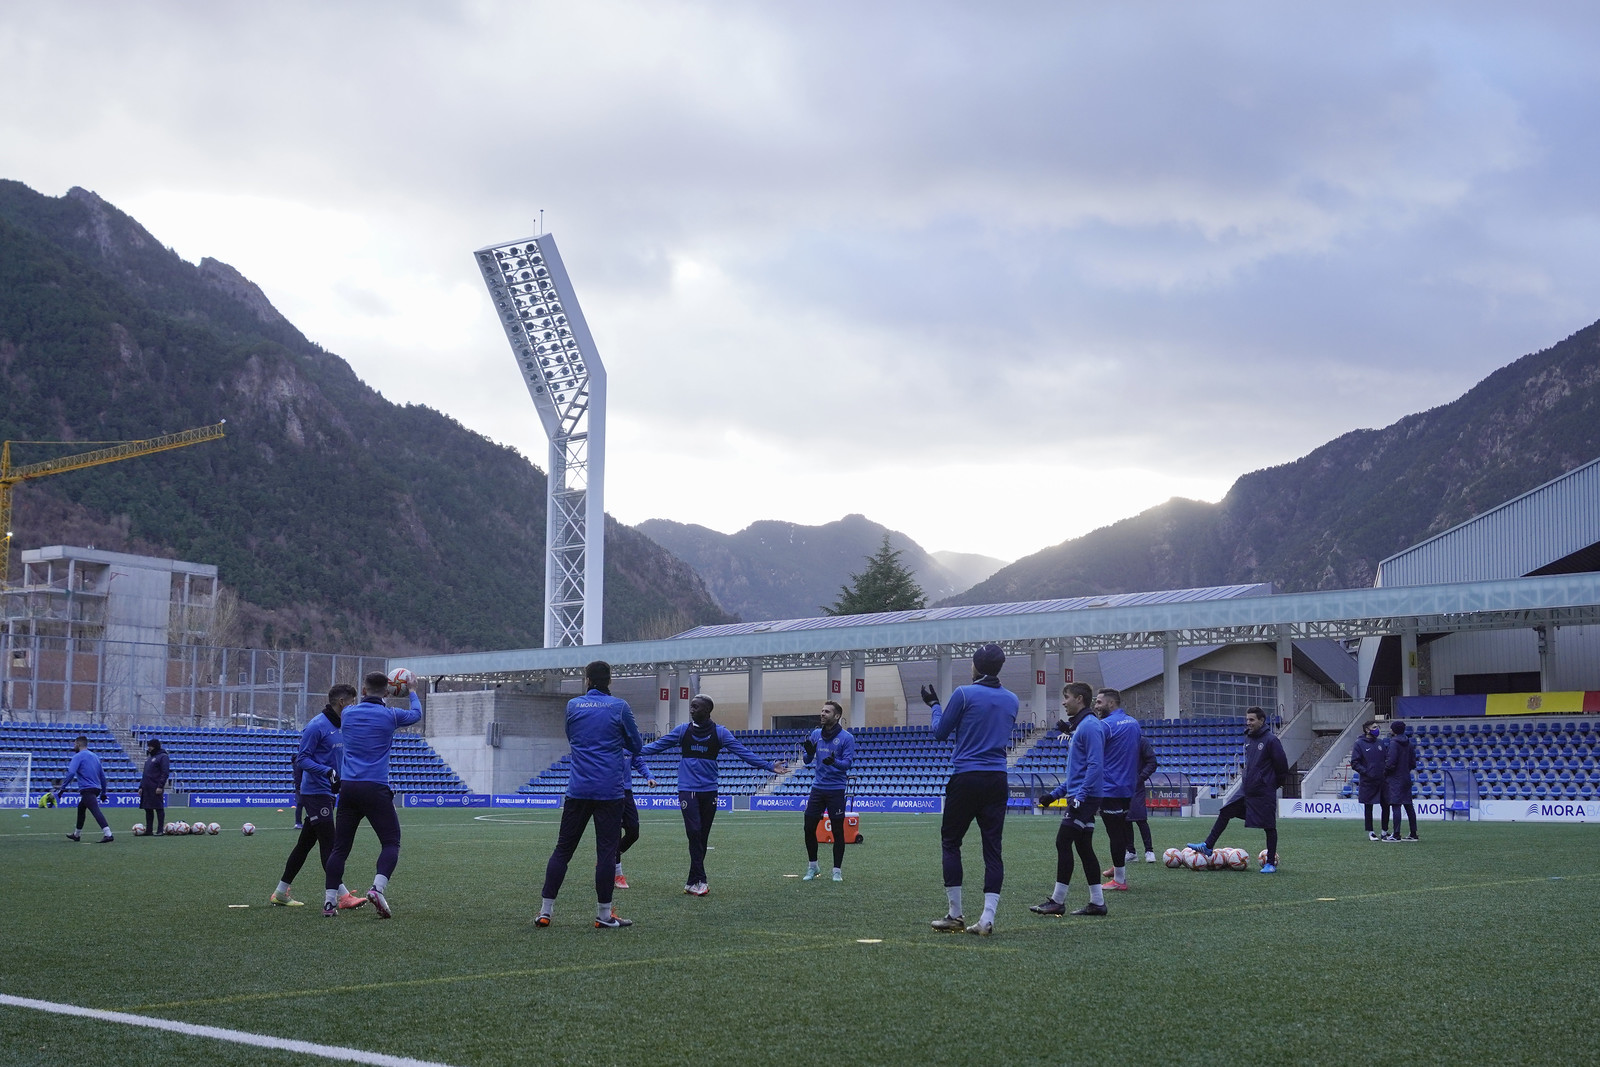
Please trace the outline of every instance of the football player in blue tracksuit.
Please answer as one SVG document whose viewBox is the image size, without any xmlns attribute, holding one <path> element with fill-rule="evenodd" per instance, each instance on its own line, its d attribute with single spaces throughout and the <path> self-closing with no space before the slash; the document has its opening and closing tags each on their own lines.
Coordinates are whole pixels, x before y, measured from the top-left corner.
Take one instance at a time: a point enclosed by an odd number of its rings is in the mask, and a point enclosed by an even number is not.
<svg viewBox="0 0 1600 1067">
<path fill-rule="evenodd" d="M 644 755 L 676 750 L 680 753 L 678 775 L 679 801 L 689 846 L 690 866 L 684 892 L 696 896 L 706 896 L 709 891 L 704 863 L 709 835 L 715 816 L 718 784 L 717 755 L 724 749 L 751 766 L 776 774 L 783 772 L 785 765 L 764 760 L 740 743 L 727 728 L 710 720 L 715 704 L 709 696 L 695 695 L 690 704 L 691 722 L 680 725 L 643 748 Z"/>
<path fill-rule="evenodd" d="M 75 754 L 69 761 L 64 775 L 55 787 L 55 796 L 58 802 L 65 786 L 76 780 L 80 783 L 76 829 L 66 836 L 71 840 L 80 842 L 86 814 L 91 814 L 104 833 L 99 843 L 112 843 L 114 834 L 100 809 L 99 800 L 109 794 L 108 783 L 100 760 L 88 747 L 88 736 L 80 735 L 74 740 Z"/>
<path fill-rule="evenodd" d="M 297 796 L 305 810 L 298 839 L 287 860 L 278 887 L 269 897 L 269 904 L 288 907 L 301 906 L 302 902 L 292 897 L 292 884 L 314 845 L 318 847 L 321 865 L 326 870 L 335 841 L 335 795 L 340 789 L 339 779 L 343 747 L 340 727 L 343 711 L 356 700 L 356 689 L 351 684 L 339 683 L 328 690 L 328 703 L 302 730 L 299 747 L 292 761 Z M 364 906 L 368 900 L 350 893 L 341 883 L 336 900 L 337 909 L 352 909 Z"/>
<path fill-rule="evenodd" d="M 588 692 L 567 702 L 565 728 L 571 752 L 571 768 L 556 845 L 547 864 L 540 911 L 534 926 L 544 928 L 551 924 L 555 902 L 572 858 L 590 821 L 594 822 L 596 854 L 594 881 L 597 897 L 595 928 L 614 929 L 631 926 L 633 921 L 616 915 L 613 906 L 624 800 L 630 775 L 629 756 L 638 756 L 643 746 L 630 705 L 610 693 L 611 668 L 608 662 L 596 660 L 584 668 Z"/>
<path fill-rule="evenodd" d="M 1416 812 L 1412 795 L 1412 772 L 1418 764 L 1417 750 L 1402 721 L 1391 721 L 1391 737 L 1385 763 L 1384 783 L 1385 797 L 1392 820 L 1393 829 L 1389 841 L 1418 842 Z M 1409 837 L 1400 838 L 1400 820 L 1403 807 L 1408 817 Z"/>
<path fill-rule="evenodd" d="M 361 700 L 343 709 L 340 726 L 343 747 L 335 839 L 326 864 L 324 917 L 336 917 L 345 866 L 362 818 L 368 820 L 381 843 L 374 882 L 366 897 L 381 918 L 391 917 L 385 890 L 399 859 L 401 830 L 388 780 L 389 760 L 395 732 L 422 719 L 422 707 L 417 693 L 407 685 L 394 693 L 398 696 L 410 695 L 410 708 L 393 709 L 384 702 L 392 690 L 387 676 L 375 671 L 365 676 Z"/>
<path fill-rule="evenodd" d="M 1222 808 L 1204 843 L 1190 843 L 1189 847 L 1210 857 L 1217 841 L 1232 818 L 1243 818 L 1247 827 L 1263 829 L 1265 833 L 1267 860 L 1260 869 L 1265 874 L 1277 873 L 1277 791 L 1288 780 L 1288 763 L 1281 743 L 1268 727 L 1265 713 L 1260 707 L 1250 707 L 1246 713 L 1246 760 L 1241 795 Z"/>
<path fill-rule="evenodd" d="M 1363 733 L 1353 747 L 1350 759 L 1351 768 L 1358 776 L 1358 800 L 1364 807 L 1365 828 L 1370 841 L 1379 841 L 1379 835 L 1374 829 L 1373 808 L 1375 804 L 1380 808 L 1383 837 L 1388 838 L 1389 814 L 1384 788 L 1387 754 L 1387 744 L 1380 739 L 1380 730 L 1376 721 L 1368 720 L 1363 725 Z"/>
<path fill-rule="evenodd" d="M 1108 845 L 1111 851 L 1112 873 L 1104 888 L 1108 891 L 1126 891 L 1126 858 L 1133 848 L 1133 834 L 1128 818 L 1133 795 L 1138 786 L 1141 732 L 1138 723 L 1121 708 L 1121 695 L 1116 689 L 1102 688 L 1096 693 L 1094 709 L 1106 728 L 1104 748 L 1105 768 L 1099 812 L 1106 829 Z"/>
<path fill-rule="evenodd" d="M 1091 901 L 1073 915 L 1106 916 L 1101 873 L 1092 840 L 1099 799 L 1103 792 L 1105 725 L 1088 705 L 1094 693 L 1089 685 L 1076 681 L 1063 687 L 1064 720 L 1057 727 L 1069 737 L 1067 774 L 1060 786 L 1038 797 L 1035 804 L 1044 808 L 1065 797 L 1068 804 L 1056 837 L 1057 879 L 1050 899 L 1029 908 L 1034 913 L 1049 916 L 1065 915 L 1065 905 L 1074 868 L 1074 850 L 1085 871 Z"/>
<path fill-rule="evenodd" d="M 951 776 L 946 787 L 941 832 L 943 878 L 948 900 L 947 914 L 930 925 L 941 932 L 967 932 L 981 936 L 991 935 L 1004 877 L 1002 842 L 1005 815 L 1009 796 L 1007 781 L 1007 751 L 1020 700 L 997 680 L 1005 659 L 1003 650 L 993 643 L 982 646 L 973 656 L 973 684 L 958 687 L 943 707 L 933 686 L 922 686 L 921 697 L 930 708 L 934 735 L 940 741 L 955 737 Z M 962 839 L 975 820 L 979 826 L 984 864 L 984 909 L 978 921 L 968 927 L 962 913 Z"/>
<path fill-rule="evenodd" d="M 625 786 L 621 818 L 621 835 L 614 875 L 614 889 L 630 889 L 625 876 L 621 857 L 640 837 L 641 825 L 637 805 L 632 792 L 631 775 L 625 775 Z M 648 766 L 638 754 L 628 752 L 628 760 L 631 772 L 645 778 L 651 787 L 657 785 Z"/>
<path fill-rule="evenodd" d="M 819 874 L 817 828 L 825 811 L 831 822 L 833 843 L 833 881 L 842 882 L 842 864 L 845 853 L 844 818 L 848 772 L 854 758 L 855 744 L 853 735 L 842 727 L 842 707 L 837 701 L 827 700 L 820 713 L 821 726 L 813 730 L 804 744 L 806 765 L 816 764 L 815 775 L 804 815 L 804 836 L 809 862 L 803 880 L 814 880 Z"/>
</svg>

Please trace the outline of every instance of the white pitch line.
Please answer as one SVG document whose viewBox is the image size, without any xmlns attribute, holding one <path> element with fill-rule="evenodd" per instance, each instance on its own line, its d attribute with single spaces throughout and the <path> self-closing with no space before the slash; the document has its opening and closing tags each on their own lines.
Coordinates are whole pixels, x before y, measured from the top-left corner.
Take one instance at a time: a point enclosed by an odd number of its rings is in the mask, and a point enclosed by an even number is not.
<svg viewBox="0 0 1600 1067">
<path fill-rule="evenodd" d="M 201 1037 L 271 1049 L 317 1056 L 329 1059 L 388 1067 L 451 1067 L 443 1063 L 279 1037 L 116 1012 L 0 994 L 0 1004 L 64 1015 L 81 1017 L 172 1032 L 194 1037 Z"/>
</svg>

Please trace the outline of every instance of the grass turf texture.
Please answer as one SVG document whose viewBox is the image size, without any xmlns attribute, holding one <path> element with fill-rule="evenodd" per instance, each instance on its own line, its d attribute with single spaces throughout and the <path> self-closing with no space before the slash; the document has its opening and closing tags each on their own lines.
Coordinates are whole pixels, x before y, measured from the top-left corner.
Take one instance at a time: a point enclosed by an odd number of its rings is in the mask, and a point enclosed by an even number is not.
<svg viewBox="0 0 1600 1067">
<path fill-rule="evenodd" d="M 1597 826 L 1423 823 L 1421 845 L 1369 843 L 1357 822 L 1284 821 L 1281 873 L 1193 872 L 1140 863 L 1131 868 L 1132 892 L 1108 894 L 1109 919 L 1034 917 L 1026 908 L 1047 896 L 1054 877 L 1055 817 L 1013 816 L 1006 825 L 1007 887 L 993 939 L 935 933 L 927 923 L 943 913 L 937 816 L 864 816 L 865 843 L 848 849 L 843 885 L 824 879 L 805 882 L 799 814 L 720 813 L 713 833 L 708 898 L 682 894 L 688 858 L 677 813 L 644 813 L 644 837 L 625 857 L 632 889 L 616 893 L 618 910 L 639 924 L 628 930 L 593 930 L 592 842 L 584 840 L 549 929 L 535 929 L 539 884 L 557 826 L 555 813 L 404 812 L 405 844 L 386 923 L 364 910 L 324 921 L 315 852 L 295 887 L 306 908 L 266 905 L 294 836 L 286 814 L 215 810 L 230 830 L 217 838 L 136 839 L 123 828 L 112 846 L 65 841 L 75 812 L 0 813 L 0 992 L 464 1065 L 528 1063 L 1026 1063 L 1095 1062 L 1337 1063 L 1590 1062 L 1600 985 L 1594 922 L 1600 891 Z M 310 1064 L 330 1061 L 0 1006 L 0 1062 L 8 1064 Z M 367 887 L 377 842 L 364 828 L 347 873 L 357 893 Z M 1158 820 L 1156 851 L 1201 836 L 1201 820 Z M 967 917 L 982 908 L 976 829 L 967 841 Z M 1263 835 L 1235 824 L 1223 842 L 1259 852 Z M 1088 899 L 1079 873 L 1067 907 Z M 247 817 L 262 829 L 249 839 L 235 829 Z M 117 828 L 138 817 L 118 810 Z"/>
</svg>

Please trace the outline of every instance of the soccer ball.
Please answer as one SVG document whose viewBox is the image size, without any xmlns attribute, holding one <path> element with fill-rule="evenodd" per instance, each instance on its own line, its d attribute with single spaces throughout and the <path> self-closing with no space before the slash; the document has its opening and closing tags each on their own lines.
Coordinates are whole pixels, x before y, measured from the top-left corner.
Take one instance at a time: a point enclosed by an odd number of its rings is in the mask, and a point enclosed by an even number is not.
<svg viewBox="0 0 1600 1067">
<path fill-rule="evenodd" d="M 174 832 L 178 834 L 187 834 L 189 831 L 189 824 L 186 822 L 181 820 L 175 823 Z"/>
<path fill-rule="evenodd" d="M 202 822 L 193 824 L 190 831 L 192 835 L 205 835 L 207 832 L 207 825 Z"/>
<path fill-rule="evenodd" d="M 1229 850 L 1225 849 L 1215 849 L 1209 859 L 1208 867 L 1212 870 L 1220 870 L 1227 869 L 1229 865 L 1229 858 L 1227 854 Z"/>
<path fill-rule="evenodd" d="M 1263 848 L 1257 857 L 1258 863 L 1264 866 L 1270 862 L 1271 862 L 1271 858 L 1267 850 Z"/>
<path fill-rule="evenodd" d="M 1225 850 L 1227 867 L 1234 870 L 1244 870 L 1249 868 L 1249 856 L 1245 850 L 1238 848 L 1230 848 Z"/>
<path fill-rule="evenodd" d="M 1196 850 L 1186 848 L 1182 852 L 1181 856 L 1184 866 L 1189 869 L 1198 871 L 1208 869 L 1209 861 L 1204 854 Z"/>
<path fill-rule="evenodd" d="M 1165 850 L 1163 854 L 1163 862 L 1166 867 L 1175 869 L 1183 866 L 1182 857 L 1182 850 L 1172 847 Z"/>
<path fill-rule="evenodd" d="M 170 821 L 164 824 L 162 830 L 163 834 L 172 834 L 174 831 L 175 824 Z"/>
<path fill-rule="evenodd" d="M 253 823 L 245 822 L 241 828 L 242 833 L 246 836 L 251 836 L 256 832 L 256 828 Z"/>
<path fill-rule="evenodd" d="M 397 695 L 407 695 L 414 681 L 414 675 L 409 669 L 401 667 L 391 671 L 388 677 L 390 684 L 396 691 Z"/>
<path fill-rule="evenodd" d="M 220 824 L 213 822 L 206 826 L 206 830 L 209 835 L 217 835 L 221 829 Z"/>
<path fill-rule="evenodd" d="M 146 832 L 146 829 L 143 823 L 134 823 L 131 829 L 134 836 L 144 836 Z"/>
</svg>

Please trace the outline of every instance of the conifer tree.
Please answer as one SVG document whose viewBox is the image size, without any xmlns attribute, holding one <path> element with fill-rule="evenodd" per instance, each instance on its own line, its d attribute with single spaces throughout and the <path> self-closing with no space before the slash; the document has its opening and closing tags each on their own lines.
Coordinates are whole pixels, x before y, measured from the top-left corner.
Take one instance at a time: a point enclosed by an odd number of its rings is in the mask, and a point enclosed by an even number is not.
<svg viewBox="0 0 1600 1067">
<path fill-rule="evenodd" d="M 926 597 L 910 570 L 900 562 L 901 551 L 890 548 L 889 535 L 885 534 L 879 549 L 866 559 L 866 566 L 862 572 L 851 575 L 850 585 L 843 586 L 834 605 L 822 607 L 822 611 L 829 615 L 852 615 L 926 608 Z"/>
</svg>

